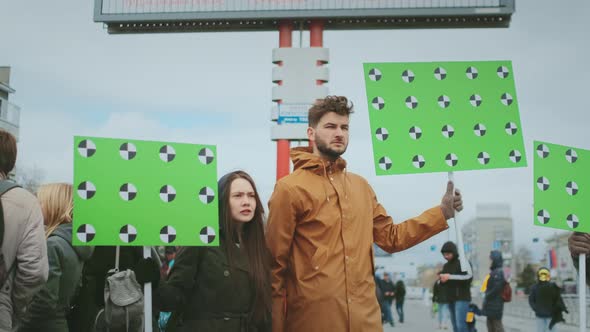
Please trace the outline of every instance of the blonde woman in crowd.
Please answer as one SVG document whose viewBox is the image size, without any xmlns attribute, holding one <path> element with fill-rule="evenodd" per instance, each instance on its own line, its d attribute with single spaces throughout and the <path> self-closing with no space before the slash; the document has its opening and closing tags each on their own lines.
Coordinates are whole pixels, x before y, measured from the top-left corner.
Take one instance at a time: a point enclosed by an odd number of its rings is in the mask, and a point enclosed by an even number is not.
<svg viewBox="0 0 590 332">
<path fill-rule="evenodd" d="M 69 331 L 67 319 L 76 290 L 79 283 L 84 261 L 92 255 L 92 247 L 72 247 L 72 212 L 73 208 L 72 185 L 63 183 L 45 185 L 40 187 L 37 196 L 39 200 L 45 222 L 49 268 L 49 274 L 47 284 L 34 297 L 27 311 L 25 318 L 19 327 L 17 331 L 26 331 L 65 332 Z"/>
</svg>

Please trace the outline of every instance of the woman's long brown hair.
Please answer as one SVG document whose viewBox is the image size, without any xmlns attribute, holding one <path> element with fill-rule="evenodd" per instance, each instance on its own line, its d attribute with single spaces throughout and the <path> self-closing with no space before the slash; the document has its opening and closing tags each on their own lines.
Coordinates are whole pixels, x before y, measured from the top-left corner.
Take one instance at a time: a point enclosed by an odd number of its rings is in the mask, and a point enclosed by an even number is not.
<svg viewBox="0 0 590 332">
<path fill-rule="evenodd" d="M 229 203 L 231 186 L 234 180 L 241 178 L 246 180 L 254 187 L 256 206 L 253 218 L 250 222 L 243 223 L 241 230 L 241 239 L 240 248 L 245 250 L 248 259 L 250 275 L 254 288 L 254 298 L 251 316 L 252 321 L 258 324 L 270 319 L 271 303 L 270 264 L 270 254 L 266 244 L 264 233 L 264 209 L 257 191 L 254 181 L 246 172 L 240 171 L 234 171 L 223 176 L 218 182 L 219 192 L 219 210 L 220 226 L 222 230 L 221 235 L 225 241 L 226 245 L 226 252 L 230 266 L 233 268 L 232 253 L 234 248 L 233 244 L 237 242 L 239 237 L 237 224 L 232 219 Z"/>
</svg>

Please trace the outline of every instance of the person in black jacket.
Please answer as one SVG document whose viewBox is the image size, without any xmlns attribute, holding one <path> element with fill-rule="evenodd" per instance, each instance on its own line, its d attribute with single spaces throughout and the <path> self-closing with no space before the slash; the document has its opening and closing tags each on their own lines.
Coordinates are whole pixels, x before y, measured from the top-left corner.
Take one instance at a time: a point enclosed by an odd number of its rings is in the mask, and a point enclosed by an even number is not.
<svg viewBox="0 0 590 332">
<path fill-rule="evenodd" d="M 166 331 L 266 332 L 271 330 L 271 312 L 270 257 L 264 237 L 264 209 L 252 178 L 244 171 L 235 171 L 225 175 L 218 181 L 220 234 L 218 247 L 183 247 L 178 250 L 175 261 L 166 281 L 154 292 L 154 301 L 157 307 L 163 311 L 172 312 L 172 316 L 167 324 Z"/>
<path fill-rule="evenodd" d="M 384 321 L 394 327 L 394 322 L 393 315 L 391 309 L 392 302 L 395 298 L 396 291 L 395 286 L 391 280 L 389 274 L 385 271 L 383 278 L 380 282 L 380 286 L 383 293 L 384 299 L 383 303 Z"/>
<path fill-rule="evenodd" d="M 447 261 L 443 267 L 442 272 L 439 276 L 442 286 L 445 290 L 449 301 L 449 309 L 451 316 L 451 321 L 454 332 L 468 332 L 468 327 L 466 321 L 467 312 L 469 308 L 469 304 L 471 300 L 470 287 L 472 279 L 472 275 L 467 272 L 462 272 L 456 245 L 453 242 L 449 241 L 442 246 L 441 251 L 442 255 Z"/>
<path fill-rule="evenodd" d="M 438 329 L 448 329 L 449 314 L 449 309 L 447 291 L 446 287 L 442 285 L 440 280 L 437 279 L 433 287 L 432 294 L 433 294 L 432 301 L 437 304 L 438 318 Z"/>
<path fill-rule="evenodd" d="M 557 314 L 558 309 L 560 314 L 563 309 L 565 312 L 565 306 L 561 297 L 561 293 L 559 287 L 554 283 L 550 281 L 550 272 L 546 267 L 541 267 L 537 272 L 537 283 L 532 286 L 529 296 L 529 303 L 536 315 L 537 327 L 537 332 L 549 332 L 554 330 L 550 326 L 552 318 Z"/>
<path fill-rule="evenodd" d="M 386 321 L 385 316 L 384 305 L 385 299 L 384 294 L 382 290 L 382 280 L 376 273 L 374 276 L 376 294 L 377 302 L 378 302 L 381 313 L 381 314 L 382 323 Z"/>
<path fill-rule="evenodd" d="M 400 323 L 404 323 L 404 307 L 403 309 L 405 298 L 406 292 L 405 285 L 402 280 L 398 280 L 395 285 L 395 294 L 396 306 L 396 310 L 398 314 Z"/>
<path fill-rule="evenodd" d="M 485 293 L 483 303 L 482 310 L 487 319 L 487 327 L 489 332 L 503 332 L 504 330 L 502 322 L 504 303 L 502 296 L 503 289 L 506 282 L 504 278 L 503 267 L 503 259 L 501 253 L 498 251 L 494 250 L 490 252 L 491 265 L 490 268 L 490 272 L 485 289 Z"/>
</svg>

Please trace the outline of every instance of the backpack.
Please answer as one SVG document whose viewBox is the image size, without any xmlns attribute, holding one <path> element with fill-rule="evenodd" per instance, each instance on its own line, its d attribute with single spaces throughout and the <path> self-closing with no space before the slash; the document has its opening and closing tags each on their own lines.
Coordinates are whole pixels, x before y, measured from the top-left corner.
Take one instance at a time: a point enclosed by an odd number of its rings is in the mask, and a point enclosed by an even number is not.
<svg viewBox="0 0 590 332">
<path fill-rule="evenodd" d="M 105 307 L 98 314 L 95 321 L 95 331 L 100 331 L 117 332 L 121 331 L 130 332 L 139 332 L 143 331 L 144 302 L 142 288 L 136 280 L 135 273 L 131 270 L 120 271 L 112 270 L 108 272 L 113 274 L 106 278 L 104 293 L 105 301 Z"/>
<path fill-rule="evenodd" d="M 4 220 L 4 215 L 1 200 L 0 201 L 0 288 L 3 287 L 10 274 L 15 266 L 15 261 L 11 266 L 7 271 L 6 263 L 3 251 L 1 250 L 3 243 L 5 225 Z M 1 196 L 8 191 L 16 187 L 20 187 L 15 183 L 8 180 L 0 180 L 0 196 Z"/>
<path fill-rule="evenodd" d="M 504 302 L 511 302 L 512 294 L 512 289 L 509 283 L 510 282 L 505 282 L 502 291 L 501 296 Z"/>
</svg>

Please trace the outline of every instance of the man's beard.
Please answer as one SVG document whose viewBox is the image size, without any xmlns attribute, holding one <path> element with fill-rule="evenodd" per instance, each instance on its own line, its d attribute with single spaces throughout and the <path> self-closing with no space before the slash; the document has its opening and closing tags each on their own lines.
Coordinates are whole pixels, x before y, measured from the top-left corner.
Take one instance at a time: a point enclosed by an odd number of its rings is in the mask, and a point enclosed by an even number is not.
<svg viewBox="0 0 590 332">
<path fill-rule="evenodd" d="M 321 140 L 316 137 L 316 141 L 315 141 L 318 151 L 320 152 L 325 156 L 334 159 L 334 160 L 341 156 L 346 150 L 347 146 L 344 146 L 343 150 L 340 152 L 330 148 L 328 144 Z"/>
</svg>

